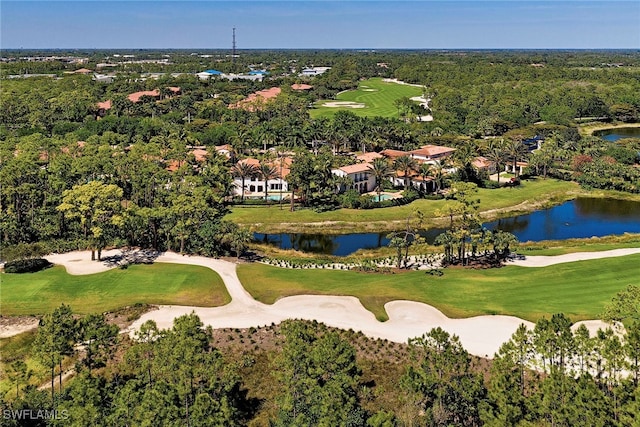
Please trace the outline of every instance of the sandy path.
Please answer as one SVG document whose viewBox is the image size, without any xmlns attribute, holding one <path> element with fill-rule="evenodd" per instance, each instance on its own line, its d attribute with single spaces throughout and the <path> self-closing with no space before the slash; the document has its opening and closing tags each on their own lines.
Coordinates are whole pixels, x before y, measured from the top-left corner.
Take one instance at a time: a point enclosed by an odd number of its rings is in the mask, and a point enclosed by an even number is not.
<svg viewBox="0 0 640 427">
<path fill-rule="evenodd" d="M 175 317 L 195 312 L 205 324 L 216 328 L 231 327 L 243 328 L 278 323 L 285 319 L 298 318 L 319 321 L 335 327 L 360 331 L 371 337 L 386 339 L 397 342 L 405 342 L 410 338 L 418 336 L 438 326 L 453 334 L 458 335 L 464 347 L 472 354 L 483 357 L 491 357 L 514 332 L 522 322 L 533 328 L 533 323 L 511 316 L 480 316 L 463 319 L 450 319 L 434 307 L 422 303 L 410 301 L 392 301 L 385 305 L 390 320 L 380 323 L 355 297 L 302 295 L 282 298 L 271 306 L 257 301 L 244 289 L 236 274 L 236 264 L 227 261 L 195 256 L 184 256 L 174 253 L 164 253 L 157 258 L 156 262 L 181 263 L 208 267 L 220 274 L 232 298 L 232 302 L 224 306 L 211 308 L 188 306 L 160 306 L 158 310 L 146 313 L 128 329 L 132 334 L 145 321 L 154 320 L 160 328 L 170 328 Z M 640 253 L 640 247 L 601 252 L 577 253 L 552 257 L 528 257 L 524 260 L 513 261 L 513 265 L 544 266 L 559 263 Z M 73 252 L 46 257 L 52 262 L 64 265 L 71 274 L 88 274 L 107 270 L 114 267 L 90 260 L 90 252 Z M 584 322 L 592 331 L 608 326 L 603 322 L 597 320 L 577 323 L 574 328 Z M 108 251 L 105 256 L 117 255 L 120 251 Z"/>
</svg>

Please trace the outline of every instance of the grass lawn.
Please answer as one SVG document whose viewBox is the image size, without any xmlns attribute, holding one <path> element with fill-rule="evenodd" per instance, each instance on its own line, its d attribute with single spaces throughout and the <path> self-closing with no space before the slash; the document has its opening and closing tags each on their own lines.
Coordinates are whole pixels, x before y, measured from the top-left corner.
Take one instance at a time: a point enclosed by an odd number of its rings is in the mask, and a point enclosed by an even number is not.
<svg viewBox="0 0 640 427">
<path fill-rule="evenodd" d="M 640 285 L 640 254 L 621 257 L 568 263 L 542 268 L 530 268 L 509 266 L 498 269 L 474 270 L 448 268 L 442 277 L 428 275 L 424 272 L 410 272 L 395 274 L 375 274 L 346 271 L 285 269 L 258 264 L 241 265 L 238 269 L 238 275 L 245 288 L 257 299 L 266 303 L 271 303 L 284 296 L 304 294 L 348 295 L 357 296 L 366 308 L 373 312 L 379 320 L 386 320 L 387 316 L 383 307 L 386 302 L 403 299 L 427 303 L 436 307 L 450 317 L 458 318 L 487 314 L 499 314 L 512 315 L 532 321 L 551 314 L 563 312 L 574 321 L 597 318 L 614 294 L 632 284 Z"/>
<path fill-rule="evenodd" d="M 186 265 L 159 263 L 151 265 L 133 265 L 126 269 L 115 269 L 101 273 L 89 275 L 69 275 L 61 265 L 40 272 L 28 274 L 8 274 L 4 273 L 0 276 L 1 308 L 1 315 L 31 315 L 48 313 L 63 303 L 70 305 L 74 312 L 81 314 L 106 312 L 137 303 L 212 306 L 224 305 L 231 300 L 220 276 L 209 268 Z"/>
<path fill-rule="evenodd" d="M 355 115 L 368 117 L 370 116 L 393 117 L 398 115 L 398 111 L 394 103 L 395 100 L 405 97 L 409 98 L 422 95 L 422 88 L 418 87 L 388 82 L 383 82 L 383 78 L 372 78 L 367 80 L 360 82 L 358 89 L 344 92 L 337 95 L 335 100 L 318 101 L 315 106 L 317 108 L 309 110 L 311 117 L 315 119 L 321 117 L 332 117 L 337 111 L 344 110 L 353 112 Z M 335 102 L 336 101 L 344 101 L 364 104 L 365 108 L 329 107 L 323 107 L 325 103 Z"/>
<path fill-rule="evenodd" d="M 291 213 L 286 206 L 281 210 L 278 206 L 264 207 L 234 207 L 226 218 L 241 225 L 252 225 L 254 231 L 267 232 L 290 231 L 321 231 L 329 233 L 364 231 L 386 231 L 400 228 L 408 216 L 419 209 L 426 217 L 426 228 L 445 224 L 442 217 L 440 221 L 434 219 L 438 210 L 442 210 L 451 201 L 441 200 L 426 200 L 422 199 L 403 206 L 363 210 L 351 209 L 342 209 L 320 213 L 307 209 L 301 209 Z M 577 184 L 553 179 L 534 179 L 525 181 L 519 187 L 492 189 L 479 189 L 480 210 L 485 212 L 512 207 L 527 202 L 538 208 L 546 201 L 562 201 L 571 199 L 577 194 L 582 192 Z M 524 206 L 519 211 L 523 212 L 529 210 Z M 498 213 L 494 212 L 490 217 L 497 217 Z"/>
</svg>

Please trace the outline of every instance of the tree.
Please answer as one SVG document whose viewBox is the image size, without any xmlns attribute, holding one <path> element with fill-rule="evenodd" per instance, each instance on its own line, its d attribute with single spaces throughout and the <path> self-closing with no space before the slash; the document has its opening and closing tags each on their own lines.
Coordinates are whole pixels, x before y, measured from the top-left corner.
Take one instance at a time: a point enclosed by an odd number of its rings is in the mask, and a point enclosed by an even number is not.
<svg viewBox="0 0 640 427">
<path fill-rule="evenodd" d="M 91 259 L 95 261 L 95 250 L 98 250 L 98 260 L 101 260 L 101 251 L 117 228 L 123 225 L 122 208 L 121 202 L 124 191 L 118 186 L 111 184 L 104 184 L 98 181 L 92 181 L 86 184 L 74 186 L 71 190 L 65 190 L 63 194 L 63 202 L 57 208 L 67 219 L 79 219 L 85 238 L 91 233 L 92 249 Z"/>
<path fill-rule="evenodd" d="M 356 391 L 361 371 L 356 364 L 355 350 L 350 344 L 342 339 L 334 332 L 324 332 L 320 337 L 310 324 L 298 321 L 285 321 L 281 325 L 286 341 L 281 355 L 275 362 L 277 378 L 284 387 L 284 393 L 278 397 L 278 411 L 273 426 L 315 426 L 319 425 L 334 426 L 364 426 L 364 412 L 360 406 Z"/>
<path fill-rule="evenodd" d="M 103 314 L 89 314 L 80 321 L 79 330 L 79 336 L 84 345 L 85 355 L 82 364 L 88 368 L 89 372 L 93 369 L 104 365 L 111 354 L 111 350 L 115 346 L 119 328 L 115 325 L 108 324 Z"/>
<path fill-rule="evenodd" d="M 487 159 L 496 164 L 496 168 L 497 174 L 497 179 L 498 185 L 500 182 L 500 175 L 502 170 L 502 166 L 506 159 L 504 139 L 496 140 L 495 139 L 490 141 L 486 151 L 486 155 Z"/>
<path fill-rule="evenodd" d="M 525 156 L 526 150 L 524 145 L 521 140 L 521 137 L 517 138 L 505 140 L 504 148 L 507 158 L 511 160 L 512 164 L 513 172 L 517 179 L 518 173 L 517 162 Z"/>
<path fill-rule="evenodd" d="M 241 195 L 241 200 L 244 201 L 245 185 L 245 179 L 255 177 L 258 172 L 255 165 L 249 163 L 241 160 L 233 166 L 232 171 L 233 175 L 241 178 L 241 189 L 240 187 Z"/>
<path fill-rule="evenodd" d="M 603 314 L 603 319 L 611 322 L 616 321 L 622 321 L 627 319 L 636 320 L 640 320 L 640 286 L 630 285 L 624 290 L 619 292 L 615 295 L 610 303 L 605 306 L 605 310 Z"/>
<path fill-rule="evenodd" d="M 382 191 L 383 187 L 383 181 L 393 175 L 393 170 L 389 164 L 386 158 L 376 158 L 368 167 L 368 169 L 375 178 L 377 196 L 377 200 L 380 201 L 380 195 Z"/>
<path fill-rule="evenodd" d="M 480 421 L 478 408 L 486 397 L 486 390 L 483 385 L 481 376 L 470 371 L 470 357 L 461 345 L 458 337 L 450 335 L 439 327 L 433 329 L 421 337 L 409 340 L 412 357 L 412 363 L 401 381 L 407 389 L 420 397 L 419 405 L 424 412 L 427 424 L 438 426 L 458 425 L 467 426 L 475 426 L 480 425 Z"/>
<path fill-rule="evenodd" d="M 36 356 L 46 367 L 50 369 L 51 377 L 51 392 L 52 404 L 55 405 L 54 394 L 54 389 L 55 367 L 59 366 L 59 386 L 62 391 L 62 362 L 64 357 L 72 354 L 74 345 L 76 340 L 77 328 L 69 306 L 63 304 L 51 313 L 44 316 L 39 327 L 34 343 L 34 351 Z"/>
<path fill-rule="evenodd" d="M 411 177 L 411 173 L 416 171 L 418 166 L 417 161 L 413 158 L 409 156 L 401 156 L 396 158 L 393 166 L 396 171 L 402 171 L 404 178 L 404 191 L 408 190 Z"/>
<path fill-rule="evenodd" d="M 275 178 L 279 176 L 279 174 L 275 167 L 269 164 L 265 163 L 261 163 L 259 167 L 257 172 L 261 177 L 264 182 L 264 198 L 266 202 L 268 199 L 268 181 Z"/>
</svg>

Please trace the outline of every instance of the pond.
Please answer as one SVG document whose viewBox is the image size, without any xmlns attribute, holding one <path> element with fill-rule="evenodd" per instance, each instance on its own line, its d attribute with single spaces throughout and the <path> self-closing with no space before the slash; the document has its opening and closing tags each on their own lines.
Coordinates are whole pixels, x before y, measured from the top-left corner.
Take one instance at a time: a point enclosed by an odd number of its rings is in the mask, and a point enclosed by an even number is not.
<svg viewBox="0 0 640 427">
<path fill-rule="evenodd" d="M 623 127 L 621 128 L 617 128 L 607 129 L 595 132 L 594 131 L 594 135 L 608 141 L 613 142 L 623 138 L 640 138 L 640 127 Z"/>
<path fill-rule="evenodd" d="M 503 219 L 484 224 L 489 229 L 501 229 L 513 233 L 521 241 L 557 240 L 622 234 L 626 232 L 640 233 L 640 202 L 607 199 L 579 198 L 551 208 L 513 217 Z M 343 256 L 351 254 L 360 249 L 373 249 L 388 245 L 387 233 L 363 233 L 338 235 L 293 233 L 268 234 L 254 233 L 254 239 L 259 242 L 272 244 L 283 249 L 293 248 L 305 252 Z M 431 243 L 444 229 L 430 229 L 420 233 Z"/>
</svg>

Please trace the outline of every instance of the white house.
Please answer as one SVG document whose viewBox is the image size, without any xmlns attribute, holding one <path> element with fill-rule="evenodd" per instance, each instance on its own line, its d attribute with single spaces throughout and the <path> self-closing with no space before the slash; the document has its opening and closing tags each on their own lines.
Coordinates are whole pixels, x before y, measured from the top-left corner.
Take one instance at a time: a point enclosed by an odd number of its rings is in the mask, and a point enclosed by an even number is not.
<svg viewBox="0 0 640 427">
<path fill-rule="evenodd" d="M 324 73 L 330 69 L 332 68 L 330 67 L 310 67 L 302 70 L 300 74 L 302 76 L 308 77 L 312 77 L 323 74 Z"/>
<path fill-rule="evenodd" d="M 283 199 L 288 197 L 290 189 L 286 178 L 290 172 L 290 167 L 292 160 L 290 157 L 282 157 L 282 158 L 274 160 L 269 163 L 275 170 L 277 176 L 266 181 L 257 173 L 253 176 L 244 178 L 244 190 L 242 187 L 242 178 L 234 175 L 234 196 L 241 196 L 243 193 L 245 198 L 264 198 L 266 186 L 267 192 L 267 197 L 272 200 L 279 200 L 282 195 Z M 238 161 L 255 166 L 256 170 L 261 166 L 259 160 L 252 158 L 249 158 Z"/>
<path fill-rule="evenodd" d="M 360 163 L 341 167 L 330 171 L 335 175 L 341 177 L 347 177 L 351 184 L 342 185 L 338 188 L 338 192 L 342 192 L 351 189 L 356 189 L 361 193 L 365 193 L 374 190 L 376 185 L 375 178 L 369 169 L 370 163 Z"/>
</svg>

